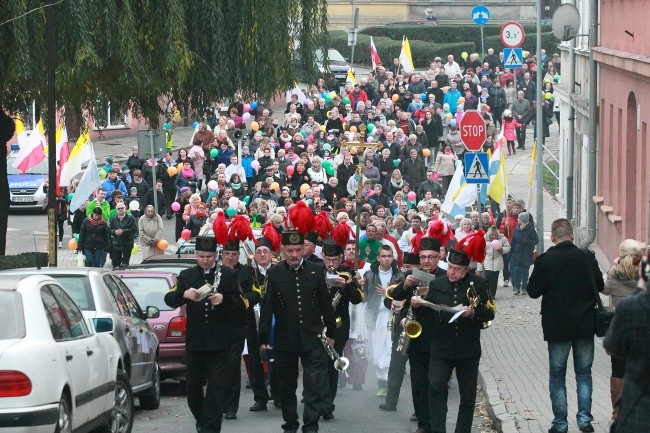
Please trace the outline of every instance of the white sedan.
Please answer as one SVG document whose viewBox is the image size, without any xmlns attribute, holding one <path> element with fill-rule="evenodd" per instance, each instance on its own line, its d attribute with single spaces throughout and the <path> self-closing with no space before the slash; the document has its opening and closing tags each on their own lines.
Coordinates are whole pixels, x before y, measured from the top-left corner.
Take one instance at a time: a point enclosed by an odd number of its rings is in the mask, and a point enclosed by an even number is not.
<svg viewBox="0 0 650 433">
<path fill-rule="evenodd" d="M 134 412 L 132 389 L 123 368 L 120 346 L 110 334 L 114 328 L 113 318 L 94 318 L 95 332 L 89 328 L 80 309 L 56 280 L 44 275 L 18 276 L 4 276 L 0 282 L 0 317 L 2 321 L 0 328 L 0 431 L 9 433 L 30 432 L 66 433 L 100 427 L 112 433 L 130 433 L 133 424 Z"/>
</svg>

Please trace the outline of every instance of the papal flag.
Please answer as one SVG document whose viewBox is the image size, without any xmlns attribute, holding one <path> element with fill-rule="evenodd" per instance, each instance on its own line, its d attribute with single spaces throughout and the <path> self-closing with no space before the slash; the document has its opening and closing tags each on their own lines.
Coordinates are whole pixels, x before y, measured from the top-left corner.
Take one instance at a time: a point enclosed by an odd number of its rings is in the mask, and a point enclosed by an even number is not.
<svg viewBox="0 0 650 433">
<path fill-rule="evenodd" d="M 90 156 L 88 165 L 76 189 L 70 205 L 70 212 L 75 212 L 95 191 L 101 184 L 101 182 L 93 149 L 91 144 L 88 144 Z"/>
<path fill-rule="evenodd" d="M 349 82 L 356 85 L 357 81 L 353 73 L 351 68 L 349 68 L 347 74 L 346 82 Z"/>
<path fill-rule="evenodd" d="M 67 161 L 61 170 L 60 179 L 60 186 L 69 186 L 72 179 L 82 171 L 82 165 L 89 161 L 91 152 L 89 147 L 91 147 L 89 134 L 86 129 L 79 138 L 71 151 Z"/>
<path fill-rule="evenodd" d="M 464 169 L 462 164 L 458 164 L 450 184 L 444 201 L 441 207 L 441 210 L 452 217 L 466 214 L 466 207 L 472 205 L 477 199 L 477 190 L 476 185 L 467 183 L 464 176 Z"/>
<path fill-rule="evenodd" d="M 399 58 L 400 63 L 404 71 L 411 74 L 414 70 L 414 66 L 411 53 L 410 46 L 408 38 L 404 37 Z"/>
<path fill-rule="evenodd" d="M 503 151 L 504 147 L 503 142 L 505 139 L 502 134 L 500 134 L 495 145 L 495 149 L 489 161 L 489 170 L 490 182 L 487 191 L 487 195 L 493 200 L 498 203 L 501 209 L 505 209 L 507 193 L 507 175 L 505 163 L 505 156 Z"/>
</svg>

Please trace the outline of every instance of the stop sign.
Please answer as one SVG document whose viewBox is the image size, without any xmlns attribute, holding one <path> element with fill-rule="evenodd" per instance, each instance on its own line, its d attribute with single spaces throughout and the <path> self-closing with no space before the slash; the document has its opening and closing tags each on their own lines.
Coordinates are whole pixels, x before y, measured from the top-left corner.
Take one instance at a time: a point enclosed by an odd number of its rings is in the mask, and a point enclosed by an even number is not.
<svg viewBox="0 0 650 433">
<path fill-rule="evenodd" d="M 460 122 L 460 139 L 464 144 L 468 151 L 480 151 L 486 139 L 486 128 L 484 119 L 478 111 L 474 110 L 467 110 Z"/>
</svg>

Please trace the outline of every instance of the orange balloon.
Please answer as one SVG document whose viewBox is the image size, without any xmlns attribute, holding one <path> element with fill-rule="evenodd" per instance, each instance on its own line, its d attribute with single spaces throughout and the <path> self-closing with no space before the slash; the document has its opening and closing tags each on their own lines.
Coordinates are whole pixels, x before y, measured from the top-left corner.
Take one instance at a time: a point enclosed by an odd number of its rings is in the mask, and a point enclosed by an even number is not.
<svg viewBox="0 0 650 433">
<path fill-rule="evenodd" d="M 459 97 L 457 101 L 457 104 L 464 104 L 465 100 L 465 98 L 463 97 Z"/>
<path fill-rule="evenodd" d="M 68 242 L 68 248 L 73 251 L 74 251 L 77 249 L 78 245 L 77 241 L 73 238 Z"/>
<path fill-rule="evenodd" d="M 393 102 L 397 102 L 399 99 L 399 95 L 395 94 L 391 97 L 391 99 Z"/>
<path fill-rule="evenodd" d="M 277 182 L 272 182 L 270 185 L 270 189 L 276 192 L 279 190 L 279 183 Z"/>
<path fill-rule="evenodd" d="M 300 186 L 300 190 L 301 194 L 305 194 L 310 187 L 310 185 L 308 184 L 303 184 Z"/>
<path fill-rule="evenodd" d="M 172 166 L 167 169 L 167 172 L 170 177 L 176 175 L 178 173 L 178 169 L 176 167 Z"/>
<path fill-rule="evenodd" d="M 351 127 L 350 125 L 349 131 L 355 133 L 357 132 L 357 127 L 353 125 Z"/>
<path fill-rule="evenodd" d="M 253 121 L 251 124 L 251 129 L 254 131 L 258 131 L 260 126 L 259 127 L 259 123 L 257 121 Z"/>
<path fill-rule="evenodd" d="M 425 157 L 429 157 L 431 155 L 431 151 L 427 148 L 424 148 L 422 151 L 422 152 Z"/>
<path fill-rule="evenodd" d="M 443 93 L 447 93 L 449 89 L 449 86 L 445 86 L 442 88 L 443 92 Z"/>
<path fill-rule="evenodd" d="M 169 245 L 168 241 L 161 239 L 156 243 L 156 247 L 160 250 L 164 251 Z"/>
<path fill-rule="evenodd" d="M 352 155 L 356 155 L 357 153 L 357 147 L 352 147 L 350 148 L 350 152 Z"/>
</svg>

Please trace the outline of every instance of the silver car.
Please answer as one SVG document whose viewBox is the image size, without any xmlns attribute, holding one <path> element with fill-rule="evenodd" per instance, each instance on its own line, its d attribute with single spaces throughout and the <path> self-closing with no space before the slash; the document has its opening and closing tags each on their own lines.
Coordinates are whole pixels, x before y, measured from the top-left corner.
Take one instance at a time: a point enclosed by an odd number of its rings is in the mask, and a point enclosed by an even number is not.
<svg viewBox="0 0 650 433">
<path fill-rule="evenodd" d="M 157 409 L 160 404 L 160 387 L 159 342 L 147 319 L 160 316 L 159 309 L 153 306 L 145 306 L 146 310 L 142 309 L 126 285 L 109 271 L 98 268 L 37 268 L 2 271 L 0 275 L 25 275 L 42 274 L 51 276 L 60 282 L 61 286 L 80 307 L 89 326 L 93 326 L 93 318 L 112 317 L 115 323 L 113 335 L 120 346 L 124 362 L 124 367 L 135 395 L 139 396 L 140 408 L 145 409 Z"/>
</svg>

